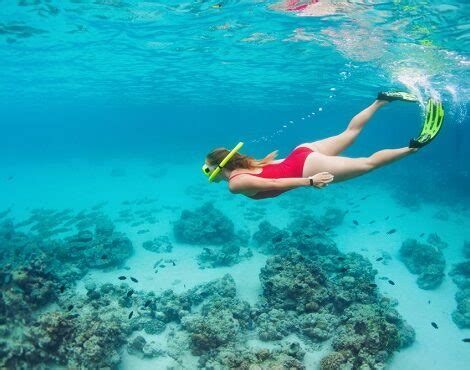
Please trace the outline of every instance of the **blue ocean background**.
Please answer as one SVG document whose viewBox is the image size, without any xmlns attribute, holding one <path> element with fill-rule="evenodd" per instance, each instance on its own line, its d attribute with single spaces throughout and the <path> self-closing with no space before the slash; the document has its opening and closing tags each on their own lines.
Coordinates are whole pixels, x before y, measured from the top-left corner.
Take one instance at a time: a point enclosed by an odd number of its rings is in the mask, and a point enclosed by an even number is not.
<svg viewBox="0 0 470 370">
<path fill-rule="evenodd" d="M 189 246 L 174 239 L 173 226 L 184 212 L 211 203 L 232 221 L 236 230 L 243 229 L 254 235 L 263 219 L 283 228 L 293 220 L 296 206 L 300 214 L 318 216 L 330 205 L 348 212 L 334 239 L 342 253 L 359 253 L 372 262 L 386 251 L 393 259 L 388 266 L 373 266 L 397 283 L 397 288 L 377 279 L 381 294 L 398 301 L 397 311 L 416 330 L 416 343 L 394 355 L 385 366 L 392 369 L 464 369 L 469 362 L 468 347 L 469 328 L 458 328 L 450 316 L 456 307 L 454 296 L 458 289 L 448 272 L 465 258 L 461 247 L 470 241 L 470 131 L 468 114 L 470 83 L 470 9 L 463 0 L 329 1 L 336 6 L 336 13 L 310 17 L 276 8 L 275 1 L 224 0 L 220 1 L 22 0 L 0 2 L 0 211 L 16 225 L 39 209 L 70 210 L 74 212 L 96 208 L 114 220 L 127 203 L 140 199 L 155 199 L 159 210 L 158 223 L 134 227 L 129 223 L 116 221 L 116 229 L 130 238 L 135 252 L 124 264 L 108 269 L 93 268 L 67 287 L 70 297 L 85 295 L 87 282 L 118 284 L 117 276 L 130 273 L 139 278 L 143 294 L 173 289 L 177 293 L 232 273 L 242 298 L 254 305 L 263 288 L 257 278 L 269 255 L 260 254 L 251 238 L 249 244 L 255 256 L 234 266 L 200 269 L 196 260 L 202 246 Z M 355 157 L 367 156 L 380 149 L 407 146 L 410 139 L 419 133 L 424 117 L 423 106 L 428 97 L 442 100 L 446 112 L 444 127 L 436 140 L 414 155 L 365 176 L 312 194 L 312 189 L 295 190 L 275 199 L 258 202 L 230 194 L 225 183 L 209 184 L 200 169 L 207 153 L 215 147 L 232 147 L 242 140 L 245 144 L 241 152 L 260 158 L 277 149 L 282 159 L 297 145 L 339 134 L 353 116 L 373 102 L 379 91 L 406 90 L 418 95 L 420 104 L 393 102 L 379 111 L 344 155 Z M 446 261 L 444 284 L 436 290 L 421 291 L 397 255 L 403 240 L 422 233 L 437 233 L 449 246 L 443 251 Z M 117 348 L 122 360 L 115 366 L 121 369 L 176 367 L 167 355 L 137 360 L 126 351 L 135 334 Z M 168 234 L 174 245 L 173 253 L 153 255 L 141 248 L 143 241 Z M 176 259 L 178 267 L 155 281 L 151 266 L 159 257 Z M 199 357 L 185 354 L 177 366 L 196 369 Z M 319 368 L 319 358 L 311 350 L 302 364 L 308 369 Z M 381 219 L 381 235 L 372 234 L 377 228 L 367 223 Z M 51 238 L 65 238 L 75 234 L 74 228 Z M 437 332 L 429 323 L 440 320 Z M 11 272 L 2 269 L 5 282 Z M 393 236 L 384 233 L 393 228 Z"/>
</svg>

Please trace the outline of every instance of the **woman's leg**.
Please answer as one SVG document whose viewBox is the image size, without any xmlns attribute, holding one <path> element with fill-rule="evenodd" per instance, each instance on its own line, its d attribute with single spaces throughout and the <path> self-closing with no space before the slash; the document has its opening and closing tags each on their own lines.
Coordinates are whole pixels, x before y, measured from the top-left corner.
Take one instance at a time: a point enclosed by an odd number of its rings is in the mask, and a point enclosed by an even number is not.
<svg viewBox="0 0 470 370">
<path fill-rule="evenodd" d="M 388 102 L 381 100 L 376 100 L 374 103 L 353 117 L 345 131 L 344 131 L 338 135 L 310 143 L 301 144 L 302 147 L 308 147 L 317 152 L 331 156 L 335 156 L 339 154 L 353 143 L 365 125 L 379 108 L 388 103 Z"/>
<path fill-rule="evenodd" d="M 333 182 L 339 182 L 360 176 L 373 170 L 403 158 L 417 151 L 418 150 L 407 147 L 396 149 L 387 149 L 376 152 L 369 157 L 354 158 L 335 156 L 330 156 L 315 152 L 311 153 L 308 157 L 304 165 L 303 173 L 303 177 L 311 176 L 321 172 L 330 172 L 334 177 Z"/>
</svg>

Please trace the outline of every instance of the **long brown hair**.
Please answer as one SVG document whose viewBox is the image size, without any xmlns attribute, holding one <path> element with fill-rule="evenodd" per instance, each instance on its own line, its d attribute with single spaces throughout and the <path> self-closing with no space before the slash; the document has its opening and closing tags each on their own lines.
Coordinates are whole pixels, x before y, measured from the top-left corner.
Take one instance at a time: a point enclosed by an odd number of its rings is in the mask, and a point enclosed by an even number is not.
<svg viewBox="0 0 470 370">
<path fill-rule="evenodd" d="M 271 163 L 276 157 L 278 152 L 274 151 L 262 159 L 258 160 L 246 155 L 241 154 L 237 152 L 228 162 L 224 167 L 225 168 L 230 171 L 237 169 L 252 169 L 264 167 L 266 165 Z M 217 148 L 212 151 L 206 156 L 206 160 L 208 164 L 212 166 L 220 164 L 224 158 L 228 155 L 230 151 L 225 148 Z"/>
</svg>

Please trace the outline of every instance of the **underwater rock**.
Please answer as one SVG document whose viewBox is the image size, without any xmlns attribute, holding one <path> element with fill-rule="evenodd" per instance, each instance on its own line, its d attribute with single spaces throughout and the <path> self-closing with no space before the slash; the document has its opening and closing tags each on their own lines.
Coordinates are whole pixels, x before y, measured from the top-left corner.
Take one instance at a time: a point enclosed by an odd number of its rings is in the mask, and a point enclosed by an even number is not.
<svg viewBox="0 0 470 370">
<path fill-rule="evenodd" d="M 444 257 L 441 251 L 435 247 L 420 243 L 414 239 L 407 239 L 402 244 L 400 251 L 400 257 L 410 272 L 419 275 L 417 280 L 418 286 L 422 289 L 428 290 L 436 288 L 441 284 L 444 277 L 445 261 Z"/>
<path fill-rule="evenodd" d="M 162 235 L 157 237 L 152 240 L 146 241 L 143 244 L 143 248 L 152 252 L 161 253 L 168 253 L 172 251 L 173 247 L 173 246 L 168 236 Z"/>
<path fill-rule="evenodd" d="M 206 203 L 193 211 L 186 210 L 182 211 L 180 218 L 174 224 L 174 233 L 178 242 L 198 245 L 205 244 L 220 245 L 235 239 L 234 223 L 219 210 L 214 207 L 211 203 Z"/>
</svg>

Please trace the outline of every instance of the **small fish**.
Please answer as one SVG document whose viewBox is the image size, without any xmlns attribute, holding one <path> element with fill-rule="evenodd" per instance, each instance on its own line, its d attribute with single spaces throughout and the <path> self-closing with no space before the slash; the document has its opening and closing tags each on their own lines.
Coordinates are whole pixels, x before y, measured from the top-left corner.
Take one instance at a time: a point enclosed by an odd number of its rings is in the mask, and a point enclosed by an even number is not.
<svg viewBox="0 0 470 370">
<path fill-rule="evenodd" d="M 375 260 L 377 261 L 382 261 L 383 259 L 383 257 L 380 257 Z"/>
<path fill-rule="evenodd" d="M 348 268 L 346 267 L 344 267 L 339 270 L 339 271 L 343 273 L 348 271 Z"/>
<path fill-rule="evenodd" d="M 173 266 L 176 266 L 176 264 L 173 260 L 172 262 Z"/>
<path fill-rule="evenodd" d="M 430 304 L 431 302 L 429 299 L 427 303 Z"/>
<path fill-rule="evenodd" d="M 339 261 L 344 261 L 345 259 L 346 258 L 341 256 L 337 258 Z"/>
<path fill-rule="evenodd" d="M 421 232 L 420 237 L 422 237 L 426 234 L 424 233 L 422 233 Z"/>
<path fill-rule="evenodd" d="M 133 311 L 131 311 L 128 316 L 128 319 L 131 319 L 133 315 Z"/>
<path fill-rule="evenodd" d="M 147 300 L 144 305 L 144 307 L 148 307 L 151 303 L 151 300 Z"/>
<path fill-rule="evenodd" d="M 470 343 L 470 338 L 466 338 L 462 339 L 462 342 L 469 343 Z"/>
<path fill-rule="evenodd" d="M 391 280 L 388 280 L 388 283 L 391 285 L 395 285 L 395 282 Z"/>
<path fill-rule="evenodd" d="M 389 219 L 389 216 L 388 216 L 384 219 L 387 220 Z"/>
<path fill-rule="evenodd" d="M 434 322 L 431 322 L 431 325 L 436 329 L 438 329 L 438 325 Z"/>
<path fill-rule="evenodd" d="M 72 304 L 68 306 L 67 309 L 69 311 L 70 311 L 74 308 L 74 304 L 73 306 Z"/>
<path fill-rule="evenodd" d="M 360 200 L 364 200 L 369 196 L 365 196 L 360 199 Z"/>
<path fill-rule="evenodd" d="M 274 237 L 272 240 L 273 243 L 277 243 L 282 241 L 283 240 L 283 236 L 281 235 Z"/>
<path fill-rule="evenodd" d="M 74 319 L 80 316 L 79 315 L 78 313 L 73 313 L 75 314 L 69 314 L 67 317 L 67 319 Z"/>
<path fill-rule="evenodd" d="M 380 232 L 376 230 L 372 232 L 371 231 L 370 235 L 375 235 L 379 233 Z"/>
<path fill-rule="evenodd" d="M 374 283 L 370 283 L 369 286 L 373 288 L 376 288 L 377 286 L 378 285 Z"/>
<path fill-rule="evenodd" d="M 375 223 L 375 220 L 373 220 L 368 223 L 371 224 Z"/>
<path fill-rule="evenodd" d="M 118 279 L 121 280 L 126 280 L 126 276 L 119 276 Z"/>
<path fill-rule="evenodd" d="M 136 278 L 132 277 L 130 277 L 131 281 L 135 282 L 133 283 L 138 283 L 138 280 Z"/>
<path fill-rule="evenodd" d="M 108 258 L 109 257 L 105 254 L 101 256 L 101 260 L 102 258 L 104 260 Z"/>
<path fill-rule="evenodd" d="M 208 248 L 203 248 L 203 250 L 207 253 L 211 253 L 212 251 Z"/>
<path fill-rule="evenodd" d="M 387 234 L 394 234 L 397 230 L 396 229 L 392 229 L 388 231 Z"/>
<path fill-rule="evenodd" d="M 65 285 L 61 285 L 59 289 L 62 294 L 65 290 Z"/>
<path fill-rule="evenodd" d="M 356 226 L 357 225 L 359 224 L 357 220 L 353 220 L 353 222 Z"/>
<path fill-rule="evenodd" d="M 304 234 L 304 237 L 307 238 L 311 238 L 311 235 L 309 234 Z"/>
<path fill-rule="evenodd" d="M 128 290 L 127 297 L 131 297 L 133 295 L 134 291 L 132 290 L 130 290 L 129 292 Z"/>
</svg>

